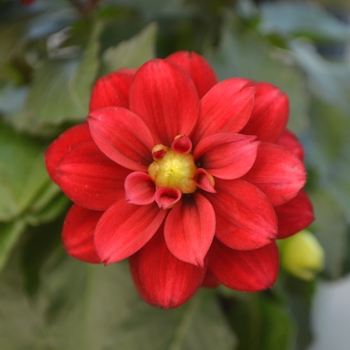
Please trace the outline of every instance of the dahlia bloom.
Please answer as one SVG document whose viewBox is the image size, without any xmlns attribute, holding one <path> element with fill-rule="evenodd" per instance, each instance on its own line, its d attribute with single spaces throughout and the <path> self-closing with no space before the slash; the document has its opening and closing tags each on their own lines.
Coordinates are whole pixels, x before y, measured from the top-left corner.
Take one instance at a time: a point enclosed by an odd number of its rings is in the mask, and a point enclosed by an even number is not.
<svg viewBox="0 0 350 350">
<path fill-rule="evenodd" d="M 287 95 L 272 85 L 239 78 L 233 78 L 218 82 L 213 70 L 204 58 L 195 53 L 178 52 L 166 58 L 148 61 L 137 70 L 121 70 L 99 79 L 93 88 L 87 121 L 66 131 L 51 144 L 46 153 L 46 167 L 52 179 L 74 203 L 67 215 L 62 234 L 65 250 L 73 257 L 91 263 L 114 263 L 128 258 L 133 279 L 139 293 L 148 303 L 165 308 L 177 307 L 187 301 L 200 286 L 213 287 L 221 284 L 236 290 L 253 292 L 272 287 L 277 277 L 279 265 L 278 249 L 275 240 L 287 237 L 308 226 L 313 219 L 312 205 L 303 189 L 307 176 L 303 164 L 303 148 L 295 136 L 286 129 L 289 110 Z"/>
</svg>

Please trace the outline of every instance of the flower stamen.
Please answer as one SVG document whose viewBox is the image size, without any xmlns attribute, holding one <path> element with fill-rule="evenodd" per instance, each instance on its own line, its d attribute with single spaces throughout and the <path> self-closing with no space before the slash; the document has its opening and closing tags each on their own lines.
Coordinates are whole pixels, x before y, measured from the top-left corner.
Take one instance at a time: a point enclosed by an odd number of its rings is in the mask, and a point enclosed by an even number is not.
<svg viewBox="0 0 350 350">
<path fill-rule="evenodd" d="M 185 153 L 187 154 L 177 152 L 162 145 L 155 145 L 152 151 L 154 162 L 151 163 L 148 169 L 148 173 L 155 183 L 156 187 L 159 188 L 164 187 L 172 189 L 177 189 L 181 191 L 181 193 L 194 193 L 197 187 L 194 178 L 197 168 L 194 162 L 194 156 L 190 153 Z"/>
</svg>

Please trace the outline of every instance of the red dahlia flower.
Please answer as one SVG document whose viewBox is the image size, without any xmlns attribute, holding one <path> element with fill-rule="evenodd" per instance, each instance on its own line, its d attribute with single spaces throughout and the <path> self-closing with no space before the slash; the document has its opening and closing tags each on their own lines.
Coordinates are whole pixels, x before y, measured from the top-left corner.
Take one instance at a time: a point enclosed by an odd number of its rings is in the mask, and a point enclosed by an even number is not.
<svg viewBox="0 0 350 350">
<path fill-rule="evenodd" d="M 108 264 L 128 258 L 134 282 L 140 294 L 148 303 L 166 308 L 176 307 L 187 301 L 201 285 L 214 287 L 221 283 L 230 288 L 243 291 L 257 291 L 272 287 L 277 277 L 279 262 L 276 239 L 289 236 L 308 226 L 313 219 L 312 205 L 302 188 L 307 180 L 302 160 L 303 148 L 294 135 L 286 129 L 288 114 L 288 100 L 285 94 L 270 84 L 235 78 L 218 82 L 214 72 L 204 58 L 194 53 L 178 52 L 163 60 L 157 59 L 149 61 L 136 70 L 121 70 L 99 79 L 93 89 L 87 122 L 69 129 L 53 142 L 46 154 L 46 166 L 51 177 L 74 203 L 66 218 L 63 229 L 63 242 L 68 254 L 83 261 Z"/>
</svg>

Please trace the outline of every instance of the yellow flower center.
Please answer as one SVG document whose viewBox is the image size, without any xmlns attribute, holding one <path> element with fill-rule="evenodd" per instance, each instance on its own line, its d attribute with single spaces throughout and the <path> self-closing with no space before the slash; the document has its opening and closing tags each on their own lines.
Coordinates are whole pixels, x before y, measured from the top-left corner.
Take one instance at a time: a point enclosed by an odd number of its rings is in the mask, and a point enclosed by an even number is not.
<svg viewBox="0 0 350 350">
<path fill-rule="evenodd" d="M 195 192 L 197 186 L 194 180 L 194 178 L 197 168 L 194 162 L 193 154 L 187 153 L 185 154 L 176 152 L 162 145 L 156 145 L 152 151 L 154 162 L 151 163 L 148 169 L 148 173 L 155 183 L 158 188 L 165 187 L 173 189 L 177 189 L 186 194 Z"/>
</svg>

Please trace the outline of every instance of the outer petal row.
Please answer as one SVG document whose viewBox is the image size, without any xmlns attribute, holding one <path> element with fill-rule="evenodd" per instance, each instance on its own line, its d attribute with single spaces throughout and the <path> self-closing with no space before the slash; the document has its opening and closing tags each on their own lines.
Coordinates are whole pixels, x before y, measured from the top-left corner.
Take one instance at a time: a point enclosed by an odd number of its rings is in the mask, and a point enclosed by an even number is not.
<svg viewBox="0 0 350 350">
<path fill-rule="evenodd" d="M 280 206 L 274 207 L 278 218 L 278 238 L 285 238 L 290 236 L 300 231 L 310 225 L 314 220 L 314 216 L 312 204 L 308 196 L 304 190 L 301 190 L 293 199 L 286 203 Z"/>
<path fill-rule="evenodd" d="M 275 242 L 261 248 L 249 251 L 239 251 L 230 249 L 218 241 L 214 240 L 209 256 L 209 269 L 217 280 L 224 285 L 232 289 L 249 292 L 254 292 L 266 289 L 271 288 L 276 280 L 278 274 L 279 264 L 278 248 Z"/>
<path fill-rule="evenodd" d="M 266 245 L 276 238 L 277 232 L 277 219 L 274 209 L 265 195 L 255 186 L 245 181 L 239 180 L 223 180 L 217 179 L 215 187 L 218 193 L 214 194 L 205 193 L 205 196 L 211 201 L 216 213 L 216 238 L 232 249 L 245 250 L 255 249 Z"/>
<path fill-rule="evenodd" d="M 289 103 L 287 95 L 278 88 L 270 84 L 266 83 L 250 82 L 250 86 L 256 87 L 254 107 L 249 121 L 243 129 L 242 133 L 250 135 L 256 135 L 258 139 L 267 142 L 275 142 L 279 139 L 286 127 L 289 116 Z"/>
<path fill-rule="evenodd" d="M 74 204 L 70 209 L 65 219 L 63 227 L 62 238 L 64 247 L 68 254 L 80 260 L 92 263 L 102 263 L 95 249 L 93 238 L 95 228 L 103 212 L 98 211 L 94 211 L 80 207 Z"/>
<path fill-rule="evenodd" d="M 83 207 L 94 210 L 105 210 L 119 199 L 124 197 L 124 182 L 125 178 L 130 172 L 130 171 L 113 162 L 102 153 L 92 140 L 91 142 L 80 143 L 65 154 L 57 166 L 56 177 L 58 184 L 66 195 L 75 203 Z"/>
<path fill-rule="evenodd" d="M 247 174 L 243 178 L 252 183 L 262 190 L 268 197 L 274 206 L 282 205 L 294 197 L 305 184 L 306 180 L 306 172 L 303 164 L 292 152 L 285 148 L 276 144 L 262 142 L 259 146 L 256 160 L 253 166 Z"/>
<path fill-rule="evenodd" d="M 100 108 L 114 106 L 124 107 L 127 108 L 128 106 L 129 91 L 132 80 L 133 79 L 134 71 L 130 70 L 120 70 L 120 71 L 101 77 L 95 84 L 92 91 L 90 102 L 89 110 L 92 111 Z"/>
<path fill-rule="evenodd" d="M 47 170 L 50 176 L 55 183 L 57 183 L 56 173 L 58 164 L 62 158 L 65 153 L 66 153 L 78 144 L 83 142 L 92 141 L 92 139 L 89 128 L 87 123 L 84 123 L 73 127 L 67 130 L 62 134 L 50 145 L 45 154 L 45 162 Z"/>
<path fill-rule="evenodd" d="M 204 269 L 191 264 L 178 260 L 169 250 L 166 245 L 162 234 L 162 229 L 152 239 L 150 242 L 130 258 L 130 266 L 135 285 L 142 296 L 150 303 L 161 307 L 165 309 L 176 307 L 186 302 L 197 290 L 201 285 L 205 275 L 207 261 Z"/>
<path fill-rule="evenodd" d="M 200 99 L 217 83 L 217 80 L 215 72 L 204 58 L 194 52 L 179 51 L 169 56 L 165 59 L 170 61 L 185 69 L 192 79 L 197 89 Z"/>
</svg>

